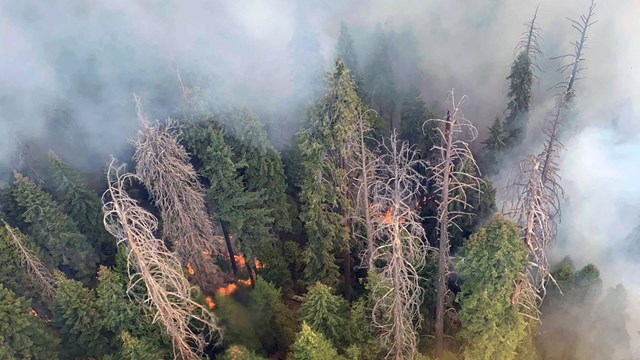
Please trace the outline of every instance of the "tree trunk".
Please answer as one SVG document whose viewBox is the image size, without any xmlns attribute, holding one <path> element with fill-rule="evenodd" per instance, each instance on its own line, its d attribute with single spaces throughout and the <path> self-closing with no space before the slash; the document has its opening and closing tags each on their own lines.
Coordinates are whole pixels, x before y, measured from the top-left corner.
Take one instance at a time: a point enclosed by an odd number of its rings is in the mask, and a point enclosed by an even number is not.
<svg viewBox="0 0 640 360">
<path fill-rule="evenodd" d="M 237 266 L 235 258 L 235 256 L 230 237 L 228 231 L 228 225 L 225 221 L 220 221 L 221 226 L 225 240 L 232 270 L 235 276 L 237 276 Z"/>
<path fill-rule="evenodd" d="M 254 288 L 255 286 L 255 279 L 253 271 L 253 269 L 247 260 L 246 262 L 245 260 L 245 265 L 248 272 L 251 287 Z"/>
</svg>

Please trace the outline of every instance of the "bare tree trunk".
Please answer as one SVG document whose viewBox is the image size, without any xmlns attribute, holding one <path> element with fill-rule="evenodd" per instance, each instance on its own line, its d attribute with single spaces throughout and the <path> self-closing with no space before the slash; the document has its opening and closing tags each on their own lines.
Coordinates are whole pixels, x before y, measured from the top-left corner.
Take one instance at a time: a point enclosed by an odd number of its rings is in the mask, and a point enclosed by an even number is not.
<svg viewBox="0 0 640 360">
<path fill-rule="evenodd" d="M 448 282 L 450 258 L 450 250 L 449 227 L 455 224 L 455 219 L 461 216 L 471 216 L 468 212 L 462 211 L 470 206 L 467 201 L 465 190 L 469 189 L 479 192 L 479 179 L 473 174 L 453 168 L 458 164 L 469 164 L 479 172 L 472 154 L 464 137 L 468 137 L 471 142 L 477 137 L 477 131 L 470 121 L 465 118 L 460 107 L 467 97 L 463 97 L 457 104 L 452 90 L 450 94 L 452 111 L 448 111 L 445 119 L 430 119 L 441 125 L 436 128 L 440 138 L 439 144 L 432 147 L 439 152 L 439 160 L 430 169 L 432 173 L 431 179 L 435 184 L 435 191 L 439 194 L 437 214 L 439 241 L 439 252 L 438 269 L 435 334 L 436 338 L 436 356 L 441 358 L 444 350 L 444 320 L 446 312 L 446 303 L 448 291 Z M 450 207 L 456 204 L 464 209 L 452 211 Z"/>
<path fill-rule="evenodd" d="M 228 225 L 225 221 L 220 221 L 221 226 L 224 237 L 231 266 L 234 276 L 238 277 L 237 276 L 238 269 L 232 244 L 228 230 Z"/>
</svg>

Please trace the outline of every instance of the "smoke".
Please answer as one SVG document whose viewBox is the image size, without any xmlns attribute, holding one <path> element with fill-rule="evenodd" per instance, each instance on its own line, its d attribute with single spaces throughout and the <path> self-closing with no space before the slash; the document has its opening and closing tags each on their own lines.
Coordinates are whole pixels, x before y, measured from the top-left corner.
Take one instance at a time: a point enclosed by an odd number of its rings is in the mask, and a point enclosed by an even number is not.
<svg viewBox="0 0 640 360">
<path fill-rule="evenodd" d="M 511 0 L 478 0 L 470 1 L 408 0 L 398 2 L 371 0 L 328 2 L 316 0 L 177 1 L 76 0 L 39 2 L 0 0 L 0 43 L 3 49 L 0 65 L 0 170 L 8 170 L 19 140 L 26 138 L 38 139 L 77 166 L 93 169 L 101 167 L 108 154 L 123 152 L 137 127 L 131 93 L 138 92 L 151 118 L 164 118 L 180 104 L 180 90 L 171 64 L 174 59 L 187 85 L 209 89 L 210 101 L 218 106 L 247 105 L 257 110 L 274 131 L 290 134 L 296 129 L 278 127 L 294 90 L 291 68 L 297 59 L 292 58 L 289 44 L 300 21 L 317 36 L 325 71 L 331 67 L 340 20 L 352 29 L 362 71 L 371 52 L 371 35 L 378 24 L 388 33 L 407 35 L 393 37 L 395 48 L 404 52 L 390 56 L 419 59 L 417 68 L 409 69 L 404 61 L 397 61 L 394 70 L 399 83 L 416 78 L 428 103 L 443 102 L 451 88 L 470 97 L 464 114 L 478 126 L 482 137 L 488 124 L 505 109 L 509 66 L 514 57 L 514 47 L 537 6 L 543 56 L 538 59 L 540 81 L 534 90 L 527 151 L 537 152 L 541 144 L 539 127 L 553 104 L 551 87 L 562 78 L 555 71 L 559 64 L 548 57 L 569 53 L 577 36 L 565 17 L 576 18 L 587 10 L 588 0 Z M 562 165 L 566 201 L 558 244 L 554 252 L 556 259 L 570 253 L 577 265 L 592 262 L 601 267 L 603 280 L 608 287 L 622 281 L 632 297 L 640 297 L 640 284 L 633 276 L 638 264 L 616 251 L 632 228 L 640 224 L 640 187 L 636 184 L 640 174 L 639 114 L 632 106 L 640 101 L 640 43 L 633 37 L 640 32 L 640 4 L 635 0 L 601 1 L 597 7 L 597 22 L 589 32 L 585 77 L 576 84 L 575 125 L 572 138 L 566 139 Z M 640 306 L 630 306 L 631 318 L 640 320 Z M 631 335 L 638 346 L 638 332 L 628 324 Z"/>
</svg>

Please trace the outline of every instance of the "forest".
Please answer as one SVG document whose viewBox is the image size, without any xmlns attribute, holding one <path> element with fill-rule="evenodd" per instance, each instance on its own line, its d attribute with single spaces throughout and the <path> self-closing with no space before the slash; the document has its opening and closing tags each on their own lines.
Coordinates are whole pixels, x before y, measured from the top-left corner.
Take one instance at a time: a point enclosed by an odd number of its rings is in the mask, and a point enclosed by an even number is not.
<svg viewBox="0 0 640 360">
<path fill-rule="evenodd" d="M 640 359 L 640 285 L 636 277 L 640 252 L 640 159 L 640 127 L 632 109 L 639 48 L 628 45 L 640 7 L 629 0 L 618 6 L 593 0 L 531 2 L 479 0 L 463 6 L 446 26 L 450 6 L 433 1 L 397 3 L 348 1 L 343 5 L 279 0 L 231 5 L 223 2 L 155 3 L 57 1 L 41 6 L 28 2 L 0 4 L 0 38 L 6 53 L 0 78 L 0 359 L 102 359 L 106 360 L 213 359 L 371 360 L 382 359 Z M 274 36 L 286 20 L 290 31 Z"/>
</svg>

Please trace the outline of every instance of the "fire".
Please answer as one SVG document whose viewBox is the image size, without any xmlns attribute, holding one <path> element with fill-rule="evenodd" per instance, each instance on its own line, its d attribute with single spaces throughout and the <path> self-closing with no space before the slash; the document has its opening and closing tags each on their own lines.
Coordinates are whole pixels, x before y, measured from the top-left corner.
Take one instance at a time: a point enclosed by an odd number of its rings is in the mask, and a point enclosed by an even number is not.
<svg viewBox="0 0 640 360">
<path fill-rule="evenodd" d="M 205 302 L 209 308 L 210 310 L 214 310 L 216 306 L 216 305 L 212 297 L 210 296 L 206 296 L 205 298 Z"/>
<path fill-rule="evenodd" d="M 385 223 L 390 224 L 392 221 L 391 217 L 391 213 L 392 211 L 390 207 L 385 214 L 384 221 Z"/>
<path fill-rule="evenodd" d="M 195 275 L 195 271 L 189 262 L 188 264 L 187 262 L 187 270 L 189 275 Z"/>
<path fill-rule="evenodd" d="M 222 296 L 227 296 L 231 294 L 237 290 L 237 284 L 233 283 L 231 283 L 226 286 L 218 289 L 218 293 Z"/>
</svg>

